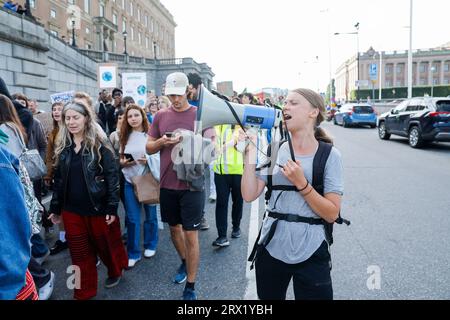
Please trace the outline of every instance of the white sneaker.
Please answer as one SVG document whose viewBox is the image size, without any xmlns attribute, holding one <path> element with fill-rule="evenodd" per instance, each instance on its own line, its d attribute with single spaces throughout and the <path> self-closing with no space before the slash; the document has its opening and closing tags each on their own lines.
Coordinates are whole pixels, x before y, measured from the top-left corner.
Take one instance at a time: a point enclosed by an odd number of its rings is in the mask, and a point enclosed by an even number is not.
<svg viewBox="0 0 450 320">
<path fill-rule="evenodd" d="M 43 287 L 38 290 L 39 300 L 47 300 L 51 297 L 53 290 L 54 286 L 54 282 L 55 274 L 52 272 L 50 272 L 50 279 Z"/>
<path fill-rule="evenodd" d="M 144 252 L 144 257 L 146 258 L 150 258 L 154 256 L 156 252 L 155 250 L 146 249 Z"/>
<path fill-rule="evenodd" d="M 215 202 L 217 198 L 217 196 L 214 192 L 214 194 L 210 194 L 209 199 L 210 202 Z"/>
<path fill-rule="evenodd" d="M 128 267 L 129 269 L 133 268 L 138 261 L 140 261 L 140 257 L 139 259 L 129 259 L 128 262 Z"/>
</svg>

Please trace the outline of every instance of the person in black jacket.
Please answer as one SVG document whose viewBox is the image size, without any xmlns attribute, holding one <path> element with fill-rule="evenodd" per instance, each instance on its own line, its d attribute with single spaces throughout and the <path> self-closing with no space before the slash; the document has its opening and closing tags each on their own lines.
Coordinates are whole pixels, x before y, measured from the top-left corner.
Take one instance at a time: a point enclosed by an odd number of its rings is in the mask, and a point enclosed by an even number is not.
<svg viewBox="0 0 450 320">
<path fill-rule="evenodd" d="M 110 288 L 116 286 L 120 281 L 123 269 L 128 266 L 128 258 L 121 237 L 119 219 L 117 215 L 117 211 L 119 200 L 119 180 L 117 163 L 110 143 L 99 135 L 93 110 L 81 102 L 74 102 L 63 107 L 62 120 L 55 151 L 55 159 L 54 192 L 50 207 L 50 219 L 55 223 L 59 223 L 63 219 L 72 260 L 72 264 L 79 267 L 80 286 L 74 290 L 74 299 L 89 299 L 97 295 L 97 279 L 96 258 L 97 254 L 108 269 L 108 278 L 104 286 Z"/>
<path fill-rule="evenodd" d="M 22 124 L 25 128 L 28 134 L 31 132 L 31 129 L 33 121 L 33 115 L 31 111 L 17 101 L 13 99 L 9 92 L 9 91 L 6 84 L 2 78 L 0 76 L 0 94 L 2 94 L 6 96 L 12 101 L 17 112 L 19 116 L 19 118 Z"/>
</svg>

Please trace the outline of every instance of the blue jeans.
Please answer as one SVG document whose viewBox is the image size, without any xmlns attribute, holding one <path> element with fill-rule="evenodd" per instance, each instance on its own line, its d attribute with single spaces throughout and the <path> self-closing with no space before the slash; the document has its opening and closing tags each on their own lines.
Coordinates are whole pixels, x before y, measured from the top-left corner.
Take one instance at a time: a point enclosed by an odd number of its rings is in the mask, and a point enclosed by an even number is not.
<svg viewBox="0 0 450 320">
<path fill-rule="evenodd" d="M 31 249 L 32 255 L 34 258 L 38 258 L 44 256 L 48 251 L 49 250 L 46 244 L 40 235 L 41 234 L 33 234 L 31 238 L 31 243 L 32 245 Z"/>
<path fill-rule="evenodd" d="M 125 180 L 125 186 L 124 190 L 125 194 L 125 206 L 127 222 L 127 232 L 128 236 L 127 241 L 127 250 L 129 259 L 137 259 L 141 258 L 140 240 L 141 236 L 141 214 L 142 204 L 138 202 L 135 195 L 133 186 Z M 144 249 L 156 250 L 158 239 L 158 226 L 156 205 L 143 205 L 145 213 L 144 230 Z"/>
</svg>

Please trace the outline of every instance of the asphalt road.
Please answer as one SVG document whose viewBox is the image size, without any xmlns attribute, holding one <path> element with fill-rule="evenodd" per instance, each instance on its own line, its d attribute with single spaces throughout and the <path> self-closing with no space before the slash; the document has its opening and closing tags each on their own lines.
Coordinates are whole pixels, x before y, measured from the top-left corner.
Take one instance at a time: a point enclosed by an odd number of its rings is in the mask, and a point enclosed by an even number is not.
<svg viewBox="0 0 450 320">
<path fill-rule="evenodd" d="M 327 123 L 322 126 L 335 137 L 335 144 L 342 154 L 345 172 L 345 191 L 342 208 L 342 216 L 351 220 L 351 226 L 335 226 L 335 242 L 331 249 L 333 261 L 332 273 L 335 299 L 450 299 L 450 232 L 450 196 L 450 143 L 434 144 L 425 149 L 417 150 L 410 148 L 406 139 L 393 137 L 388 141 L 383 141 L 378 138 L 376 129 L 362 128 L 343 128 Z M 214 204 L 207 204 L 206 216 L 211 228 L 200 233 L 201 258 L 196 288 L 200 300 L 239 300 L 256 298 L 254 278 L 254 272 L 249 272 L 246 260 L 249 248 L 249 236 L 254 239 L 264 208 L 263 200 L 258 203 L 244 205 L 241 239 L 230 239 L 231 246 L 221 249 L 216 249 L 210 245 L 217 236 L 214 215 Z M 171 280 L 180 262 L 171 242 L 167 225 L 161 232 L 156 257 L 139 262 L 134 269 L 126 272 L 120 284 L 111 290 L 102 288 L 107 272 L 102 264 L 99 268 L 99 287 L 97 300 L 116 299 L 175 300 L 180 299 L 184 285 L 173 284 Z M 66 251 L 48 259 L 44 265 L 56 273 L 56 284 L 52 299 L 72 299 L 72 293 L 65 284 L 69 276 L 66 271 L 70 263 L 70 255 Z M 292 288 L 287 297 L 293 299 Z"/>
</svg>

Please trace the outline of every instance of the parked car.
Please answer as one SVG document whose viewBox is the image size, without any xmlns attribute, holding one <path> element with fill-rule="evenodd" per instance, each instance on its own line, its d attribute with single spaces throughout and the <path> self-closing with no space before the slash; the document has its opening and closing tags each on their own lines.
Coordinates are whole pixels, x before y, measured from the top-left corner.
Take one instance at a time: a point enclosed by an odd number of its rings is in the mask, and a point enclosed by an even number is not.
<svg viewBox="0 0 450 320">
<path fill-rule="evenodd" d="M 375 128 L 377 123 L 377 116 L 375 111 L 371 105 L 365 104 L 353 104 L 345 104 L 341 107 L 339 111 L 335 113 L 334 118 L 334 125 L 343 125 L 344 127 L 348 127 L 354 125 L 369 125 L 371 128 Z"/>
<path fill-rule="evenodd" d="M 392 134 L 409 138 L 409 145 L 414 148 L 420 148 L 428 142 L 437 141 L 450 141 L 450 98 L 438 98 L 422 97 L 405 100 L 396 107 L 380 116 L 378 122 L 378 128 L 379 138 L 383 140 L 388 140 Z"/>
<path fill-rule="evenodd" d="M 338 112 L 341 107 L 340 103 L 335 105 L 331 106 L 331 108 L 327 108 L 327 121 L 330 121 L 334 119 L 334 116 L 336 112 Z"/>
</svg>

